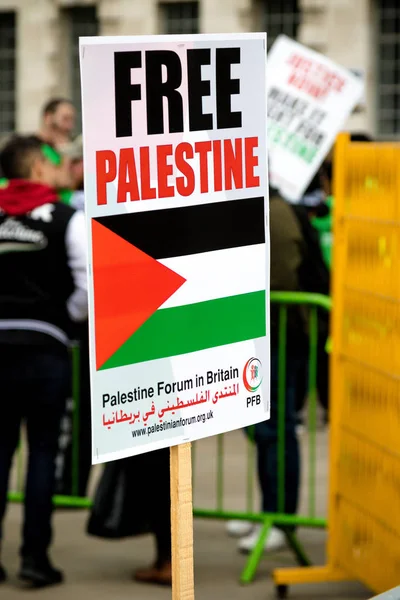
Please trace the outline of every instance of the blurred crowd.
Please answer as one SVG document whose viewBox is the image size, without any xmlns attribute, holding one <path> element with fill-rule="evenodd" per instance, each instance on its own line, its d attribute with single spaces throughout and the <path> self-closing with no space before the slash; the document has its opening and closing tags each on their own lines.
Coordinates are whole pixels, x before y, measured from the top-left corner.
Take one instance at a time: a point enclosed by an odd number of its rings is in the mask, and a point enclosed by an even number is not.
<svg viewBox="0 0 400 600">
<path fill-rule="evenodd" d="M 2 416 L 0 423 L 0 542 L 4 544 L 1 526 L 5 517 L 8 482 L 13 458 L 19 444 L 21 424 L 25 424 L 29 455 L 25 488 L 24 520 L 22 534 L 20 578 L 31 586 L 40 587 L 63 582 L 63 573 L 51 563 L 49 552 L 52 536 L 52 497 L 54 493 L 71 495 L 71 445 L 61 441 L 71 419 L 71 367 L 70 348 L 72 341 L 78 341 L 80 348 L 80 421 L 86 425 L 79 432 L 79 481 L 74 493 L 83 497 L 87 492 L 91 461 L 89 364 L 87 319 L 88 311 L 86 272 L 86 228 L 84 218 L 84 186 L 82 136 L 74 137 L 76 115 L 74 105 L 67 99 L 57 98 L 49 101 L 42 110 L 40 129 L 30 135 L 12 135 L 3 140 L 0 151 L 0 266 L 3 276 L 0 281 L 0 377 L 3 385 Z M 152 566 L 135 573 L 136 581 L 171 585 L 169 457 L 167 449 L 108 464 L 104 469 L 88 525 L 88 533 L 105 537 L 119 537 L 152 531 L 156 542 L 156 559 Z M 312 292 L 329 295 L 332 263 L 333 156 L 330 152 L 298 205 L 288 204 L 274 188 L 270 190 L 271 290 Z M 285 513 L 295 513 L 298 505 L 301 464 L 298 441 L 298 432 L 308 391 L 308 337 L 307 314 L 295 307 L 289 310 L 286 345 L 285 460 Z M 271 309 L 271 419 L 255 426 L 258 477 L 262 500 L 261 511 L 277 513 L 278 397 L 278 313 Z M 107 530 L 104 505 L 99 499 L 115 492 L 115 481 L 126 481 L 124 506 L 129 504 L 129 514 L 141 515 L 141 521 L 127 524 L 120 514 L 121 529 Z M 328 316 L 321 314 L 319 318 L 318 359 L 318 396 L 328 423 Z M 160 476 L 148 485 L 139 510 L 133 511 L 129 501 L 131 474 L 139 469 L 157 470 Z M 230 521 L 227 526 L 229 534 L 239 537 L 239 550 L 250 553 L 259 539 L 259 526 L 243 521 Z M 278 549 L 287 543 L 284 531 L 273 527 L 265 545 L 265 551 Z M 6 580 L 6 569 L 0 564 L 0 582 Z M 358 134 L 353 139 L 368 141 L 369 136 Z"/>
</svg>

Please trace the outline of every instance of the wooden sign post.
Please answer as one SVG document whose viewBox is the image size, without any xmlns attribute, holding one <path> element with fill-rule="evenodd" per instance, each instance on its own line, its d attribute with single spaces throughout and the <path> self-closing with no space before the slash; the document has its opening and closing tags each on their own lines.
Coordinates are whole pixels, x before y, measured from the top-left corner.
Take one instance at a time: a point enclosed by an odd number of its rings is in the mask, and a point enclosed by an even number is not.
<svg viewBox="0 0 400 600">
<path fill-rule="evenodd" d="M 191 443 L 181 444 L 170 448 L 171 506 L 172 561 L 172 600 L 194 600 L 194 573 L 193 550 L 193 516 L 192 483 Z"/>
</svg>

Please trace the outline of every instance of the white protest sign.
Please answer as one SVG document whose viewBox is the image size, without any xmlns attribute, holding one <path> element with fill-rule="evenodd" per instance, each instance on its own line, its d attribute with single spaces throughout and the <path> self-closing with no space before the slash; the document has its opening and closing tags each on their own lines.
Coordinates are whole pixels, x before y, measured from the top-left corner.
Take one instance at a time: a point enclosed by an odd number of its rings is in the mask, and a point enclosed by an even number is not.
<svg viewBox="0 0 400 600">
<path fill-rule="evenodd" d="M 269 419 L 269 334 L 266 317 L 269 313 L 269 241 L 266 229 L 268 184 L 266 145 L 266 63 L 264 34 L 82 38 L 80 42 L 85 176 L 85 197 L 89 245 L 89 306 L 92 401 L 93 463 L 98 463 L 198 439 Z"/>
<path fill-rule="evenodd" d="M 273 187 L 279 190 L 284 197 L 294 202 L 298 202 L 334 142 L 336 136 L 355 106 L 362 97 L 363 91 L 363 83 L 361 79 L 324 56 L 296 42 L 281 34 L 277 39 L 268 55 L 267 81 L 268 109 L 268 131 L 270 170 L 270 182 Z"/>
</svg>

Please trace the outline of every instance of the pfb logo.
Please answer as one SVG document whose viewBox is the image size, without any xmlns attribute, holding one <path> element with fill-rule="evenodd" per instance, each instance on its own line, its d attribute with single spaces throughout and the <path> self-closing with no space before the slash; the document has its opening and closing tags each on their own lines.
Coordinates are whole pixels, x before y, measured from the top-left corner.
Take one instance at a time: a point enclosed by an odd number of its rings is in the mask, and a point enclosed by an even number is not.
<svg viewBox="0 0 400 600">
<path fill-rule="evenodd" d="M 260 360 L 253 357 L 246 362 L 243 372 L 243 379 L 244 385 L 247 391 L 253 393 L 258 390 L 261 385 L 263 379 L 262 374 L 262 364 Z"/>
</svg>

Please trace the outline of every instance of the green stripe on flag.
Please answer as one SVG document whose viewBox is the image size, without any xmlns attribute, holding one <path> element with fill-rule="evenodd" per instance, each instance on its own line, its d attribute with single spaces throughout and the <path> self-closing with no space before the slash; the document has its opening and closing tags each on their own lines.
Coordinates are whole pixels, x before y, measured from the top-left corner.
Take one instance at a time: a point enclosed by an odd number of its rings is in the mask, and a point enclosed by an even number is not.
<svg viewBox="0 0 400 600">
<path fill-rule="evenodd" d="M 118 367 L 156 359 L 170 357 L 237 342 L 263 337 L 266 333 L 266 318 L 265 291 L 255 292 L 166 309 L 157 310 L 105 363 L 100 370 Z"/>
</svg>

